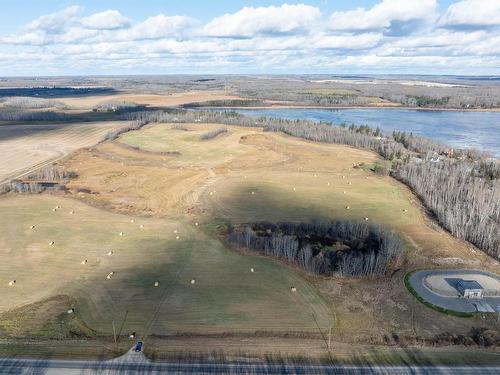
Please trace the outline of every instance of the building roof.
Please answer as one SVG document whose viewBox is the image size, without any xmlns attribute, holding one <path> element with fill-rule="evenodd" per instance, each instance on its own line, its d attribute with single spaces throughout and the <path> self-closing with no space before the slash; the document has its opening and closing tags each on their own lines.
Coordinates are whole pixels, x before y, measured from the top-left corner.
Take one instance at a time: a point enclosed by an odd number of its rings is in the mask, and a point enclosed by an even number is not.
<svg viewBox="0 0 500 375">
<path fill-rule="evenodd" d="M 457 283 L 464 289 L 483 289 L 483 287 L 475 280 L 461 280 Z"/>
</svg>

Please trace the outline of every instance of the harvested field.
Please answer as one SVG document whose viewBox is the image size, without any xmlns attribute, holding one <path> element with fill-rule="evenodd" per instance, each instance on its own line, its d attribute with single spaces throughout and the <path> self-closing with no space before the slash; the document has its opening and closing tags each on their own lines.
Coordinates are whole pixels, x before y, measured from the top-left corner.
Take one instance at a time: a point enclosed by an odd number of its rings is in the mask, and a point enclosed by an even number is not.
<svg viewBox="0 0 500 375">
<path fill-rule="evenodd" d="M 96 123 L 46 124 L 24 124 L 18 125 L 4 124 L 0 125 L 0 153 L 3 157 L 0 161 L 0 182 L 10 179 L 55 160 L 59 159 L 80 148 L 92 146 L 104 139 L 105 135 L 112 130 L 126 126 L 128 122 L 100 122 Z"/>
</svg>

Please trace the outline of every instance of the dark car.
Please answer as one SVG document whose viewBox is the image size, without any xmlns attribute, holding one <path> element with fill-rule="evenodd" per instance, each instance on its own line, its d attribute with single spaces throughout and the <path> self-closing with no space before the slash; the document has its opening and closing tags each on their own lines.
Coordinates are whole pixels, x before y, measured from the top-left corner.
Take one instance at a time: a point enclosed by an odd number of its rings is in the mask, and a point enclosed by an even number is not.
<svg viewBox="0 0 500 375">
<path fill-rule="evenodd" d="M 137 343 L 134 350 L 136 351 L 134 352 L 140 352 L 142 349 L 143 343 L 144 342 L 141 341 L 137 342 Z"/>
</svg>

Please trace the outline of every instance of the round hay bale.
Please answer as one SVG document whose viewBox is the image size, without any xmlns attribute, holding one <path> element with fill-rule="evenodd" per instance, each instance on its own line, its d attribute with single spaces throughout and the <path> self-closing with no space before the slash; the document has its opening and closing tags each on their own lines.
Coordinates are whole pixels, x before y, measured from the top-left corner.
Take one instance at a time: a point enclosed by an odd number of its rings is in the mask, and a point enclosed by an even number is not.
<svg viewBox="0 0 500 375">
<path fill-rule="evenodd" d="M 175 234 L 179 233 L 178 232 L 178 230 L 176 229 L 172 232 Z"/>
<path fill-rule="evenodd" d="M 364 220 L 367 221 L 370 219 L 367 217 L 366 216 Z"/>
<path fill-rule="evenodd" d="M 250 193 L 253 195 L 256 193 L 253 191 Z"/>
<path fill-rule="evenodd" d="M 342 179 L 345 179 L 347 177 L 344 175 L 343 174 Z"/>
<path fill-rule="evenodd" d="M 142 223 L 139 227 L 142 229 L 143 227 L 144 229 L 144 225 Z"/>
<path fill-rule="evenodd" d="M 189 282 L 192 284 L 195 284 L 196 280 L 195 282 L 195 279 L 193 279 Z"/>
<path fill-rule="evenodd" d="M 111 271 L 107 276 L 106 278 L 109 280 L 110 279 L 114 276 L 114 271 Z"/>
<path fill-rule="evenodd" d="M 135 221 L 136 220 L 132 219 L 131 218 L 130 223 L 134 223 Z"/>
<path fill-rule="evenodd" d="M 350 206 L 346 206 L 346 209 L 349 210 L 350 208 Z"/>
<path fill-rule="evenodd" d="M 314 174 L 314 177 L 317 178 L 317 174 Z"/>
<path fill-rule="evenodd" d="M 73 309 L 75 308 L 71 308 L 67 310 L 68 315 L 69 314 L 73 314 L 75 310 Z"/>
<path fill-rule="evenodd" d="M 7 284 L 11 287 L 15 286 L 16 282 L 16 280 L 12 280 Z"/>
<path fill-rule="evenodd" d="M 179 240 L 180 238 L 180 236 L 176 236 L 176 240 Z"/>
<path fill-rule="evenodd" d="M 54 208 L 59 209 L 60 209 L 60 206 L 58 205 Z"/>
<path fill-rule="evenodd" d="M 343 191 L 343 194 L 346 194 L 346 191 Z"/>
<path fill-rule="evenodd" d="M 348 185 L 352 185 L 352 182 L 348 182 Z"/>
<path fill-rule="evenodd" d="M 254 268 L 251 268 L 250 270 L 253 274 L 254 272 Z"/>
<path fill-rule="evenodd" d="M 81 261 L 82 266 L 83 265 L 87 264 L 88 260 L 86 259 L 85 259 Z"/>
<path fill-rule="evenodd" d="M 296 189 L 297 188 L 293 187 L 293 191 L 296 191 Z"/>
<path fill-rule="evenodd" d="M 155 281 L 154 286 L 157 287 L 159 286 L 159 281 Z"/>
<path fill-rule="evenodd" d="M 53 208 L 52 211 L 55 212 L 58 210 L 55 208 Z"/>
<path fill-rule="evenodd" d="M 124 234 L 125 233 L 121 232 L 120 231 L 119 236 L 123 236 Z"/>
<path fill-rule="evenodd" d="M 50 241 L 49 244 L 49 246 L 53 246 L 54 245 L 54 241 Z"/>
<path fill-rule="evenodd" d="M 197 222 L 195 222 L 195 226 L 198 226 L 200 224 Z"/>
<path fill-rule="evenodd" d="M 72 210 L 68 213 L 71 215 L 75 214 L 74 213 L 74 211 Z"/>
<path fill-rule="evenodd" d="M 134 339 L 136 335 L 136 333 L 134 332 L 130 334 L 129 337 L 130 339 Z"/>
<path fill-rule="evenodd" d="M 405 213 L 409 211 L 407 209 L 403 209 L 404 214 Z"/>
<path fill-rule="evenodd" d="M 291 292 L 296 292 L 297 291 L 296 287 L 293 286 L 290 288 Z"/>
<path fill-rule="evenodd" d="M 113 251 L 111 250 L 109 251 L 108 251 L 107 255 L 110 256 L 114 255 L 113 254 Z"/>
<path fill-rule="evenodd" d="M 30 229 L 34 229 L 35 227 L 35 225 L 31 225 L 30 228 Z"/>
<path fill-rule="evenodd" d="M 329 181 L 327 184 L 327 186 L 330 186 L 331 185 Z"/>
</svg>

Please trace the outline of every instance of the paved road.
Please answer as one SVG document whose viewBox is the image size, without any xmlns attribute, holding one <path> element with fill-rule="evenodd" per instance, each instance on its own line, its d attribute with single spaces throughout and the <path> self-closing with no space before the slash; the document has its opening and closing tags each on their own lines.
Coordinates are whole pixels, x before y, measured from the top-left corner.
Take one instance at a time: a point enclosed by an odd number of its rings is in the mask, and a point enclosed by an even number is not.
<svg viewBox="0 0 500 375">
<path fill-rule="evenodd" d="M 456 270 L 426 270 L 414 272 L 409 279 L 411 285 L 420 296 L 429 302 L 433 304 L 450 310 L 462 312 L 477 312 L 476 307 L 469 300 L 462 298 L 442 296 L 433 292 L 424 285 L 424 279 L 431 275 L 437 275 L 452 276 L 457 274 L 470 273 L 471 275 L 475 273 L 490 276 L 494 275 L 485 271 L 475 270 Z M 485 297 L 480 300 L 489 304 L 494 309 L 500 312 L 500 296 L 498 297 Z"/>
<path fill-rule="evenodd" d="M 145 361 L 140 363 L 130 362 L 102 361 L 104 362 L 92 361 L 37 360 L 27 360 L 5 359 L 0 361 L 0 373 L 22 375 L 26 374 L 67 375 L 77 374 L 81 375 L 94 374 L 110 375 L 119 374 L 246 374 L 323 374 L 364 375 L 382 374 L 387 375 L 425 375 L 435 374 L 458 375 L 466 374 L 477 375 L 491 375 L 500 373 L 500 365 L 496 367 L 471 367 L 389 366 L 340 366 L 286 365 L 252 364 L 231 364 L 195 363 L 188 364 L 182 363 L 162 363 Z"/>
</svg>

